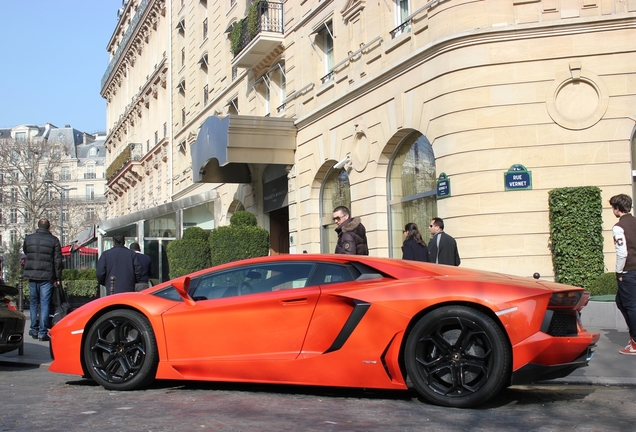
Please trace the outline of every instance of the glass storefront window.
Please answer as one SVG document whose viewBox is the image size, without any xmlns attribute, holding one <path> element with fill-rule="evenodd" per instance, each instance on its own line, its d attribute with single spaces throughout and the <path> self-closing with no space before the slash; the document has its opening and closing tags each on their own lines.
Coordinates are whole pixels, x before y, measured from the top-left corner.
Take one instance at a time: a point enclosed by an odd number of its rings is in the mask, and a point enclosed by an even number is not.
<svg viewBox="0 0 636 432">
<path fill-rule="evenodd" d="M 144 222 L 144 237 L 176 237 L 177 233 L 176 226 L 176 213 L 172 213 L 153 219 L 148 220 Z"/>
<path fill-rule="evenodd" d="M 335 231 L 336 225 L 332 219 L 333 209 L 339 206 L 345 206 L 351 210 L 351 198 L 349 178 L 348 174 L 346 170 L 331 170 L 328 174 L 323 185 L 321 196 L 321 218 L 322 232 L 321 245 L 323 253 L 334 253 L 337 240 L 337 235 Z"/>
<path fill-rule="evenodd" d="M 169 264 L 167 254 L 167 246 L 172 240 L 144 240 L 144 254 L 150 256 L 156 270 L 160 274 L 154 274 L 152 280 L 153 284 L 160 283 L 169 280 Z"/>
<path fill-rule="evenodd" d="M 403 230 L 406 223 L 412 222 L 416 223 L 424 239 L 428 241 L 430 235 L 427 228 L 430 221 L 433 217 L 437 216 L 435 159 L 432 147 L 427 138 L 419 133 L 413 133 L 405 138 L 400 145 L 389 170 L 389 192 L 391 256 L 398 259 L 402 256 L 401 247 L 404 239 Z"/>
</svg>

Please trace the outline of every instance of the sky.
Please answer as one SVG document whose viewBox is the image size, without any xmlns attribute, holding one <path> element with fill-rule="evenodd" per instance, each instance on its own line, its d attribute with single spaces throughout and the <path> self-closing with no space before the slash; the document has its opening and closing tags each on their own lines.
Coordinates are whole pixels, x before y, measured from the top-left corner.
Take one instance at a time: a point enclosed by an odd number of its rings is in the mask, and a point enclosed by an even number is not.
<svg viewBox="0 0 636 432">
<path fill-rule="evenodd" d="M 47 122 L 59 127 L 69 125 L 83 132 L 106 131 L 106 101 L 100 95 L 101 79 L 109 63 L 109 55 L 106 48 L 117 24 L 117 10 L 122 6 L 122 0 L 0 0 L 0 14 L 2 21 L 0 28 L 0 56 L 3 64 L 0 68 L 0 128 L 10 128 L 23 124 L 33 124 L 44 126 Z"/>
</svg>

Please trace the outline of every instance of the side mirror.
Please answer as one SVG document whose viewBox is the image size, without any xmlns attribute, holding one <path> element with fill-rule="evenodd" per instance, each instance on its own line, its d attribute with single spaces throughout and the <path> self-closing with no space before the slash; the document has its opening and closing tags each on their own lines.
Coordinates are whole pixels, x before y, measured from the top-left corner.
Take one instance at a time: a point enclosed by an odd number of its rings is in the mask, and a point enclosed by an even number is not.
<svg viewBox="0 0 636 432">
<path fill-rule="evenodd" d="M 186 303 L 190 305 L 194 305 L 195 301 L 190 297 L 189 293 L 190 281 L 190 277 L 185 276 L 185 277 L 178 278 L 172 281 L 171 285 L 172 285 L 180 296 Z"/>
</svg>

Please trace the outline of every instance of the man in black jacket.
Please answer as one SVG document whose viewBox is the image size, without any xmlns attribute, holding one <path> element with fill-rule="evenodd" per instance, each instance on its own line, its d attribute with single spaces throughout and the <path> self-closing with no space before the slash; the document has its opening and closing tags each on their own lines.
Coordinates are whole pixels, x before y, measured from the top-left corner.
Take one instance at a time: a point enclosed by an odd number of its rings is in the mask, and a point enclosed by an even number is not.
<svg viewBox="0 0 636 432">
<path fill-rule="evenodd" d="M 333 212 L 333 220 L 338 225 L 335 230 L 338 235 L 338 239 L 335 251 L 336 254 L 369 255 L 365 226 L 361 222 L 360 218 L 357 217 L 351 218 L 349 209 L 344 206 L 337 206 Z"/>
<path fill-rule="evenodd" d="M 444 232 L 444 223 L 442 219 L 438 217 L 434 217 L 428 227 L 432 237 L 428 245 L 429 262 L 448 265 L 459 266 L 460 264 L 460 258 L 456 242 L 454 238 Z"/>
<path fill-rule="evenodd" d="M 145 254 L 141 253 L 141 249 L 139 243 L 135 242 L 130 245 L 130 249 L 136 253 L 142 270 L 141 276 L 139 280 L 135 286 L 135 291 L 141 291 L 149 287 L 149 282 L 150 278 L 154 277 L 155 273 L 154 266 L 151 257 Z"/>
<path fill-rule="evenodd" d="M 110 292 L 111 277 L 115 276 L 114 293 L 135 292 L 135 284 L 140 280 L 142 271 L 138 258 L 136 253 L 125 246 L 125 238 L 123 234 L 117 234 L 112 237 L 113 241 L 113 247 L 103 252 L 98 261 L 96 270 L 98 283 L 106 287 L 107 292 Z"/>
<path fill-rule="evenodd" d="M 53 284 L 58 285 L 62 282 L 63 259 L 59 239 L 50 233 L 50 222 L 46 219 L 39 219 L 38 228 L 35 233 L 26 236 L 23 245 L 23 251 L 25 255 L 24 276 L 29 280 L 30 298 L 30 310 L 31 324 L 29 335 L 42 341 L 50 340 L 48 333 L 50 306 Z"/>
</svg>

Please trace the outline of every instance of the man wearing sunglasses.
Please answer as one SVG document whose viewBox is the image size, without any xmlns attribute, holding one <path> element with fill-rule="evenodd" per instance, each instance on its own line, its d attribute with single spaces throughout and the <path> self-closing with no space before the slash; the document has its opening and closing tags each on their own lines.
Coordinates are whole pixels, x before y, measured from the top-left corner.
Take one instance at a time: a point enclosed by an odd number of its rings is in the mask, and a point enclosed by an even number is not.
<svg viewBox="0 0 636 432">
<path fill-rule="evenodd" d="M 344 206 L 337 206 L 333 212 L 333 220 L 337 225 L 336 231 L 338 235 L 338 239 L 335 251 L 336 254 L 369 255 L 366 234 L 366 230 L 359 217 L 351 218 L 349 209 Z"/>
<path fill-rule="evenodd" d="M 460 257 L 458 252 L 457 243 L 453 237 L 444 232 L 444 223 L 442 219 L 437 216 L 430 221 L 429 230 L 431 237 L 428 246 L 429 262 L 440 264 L 458 266 L 460 265 Z"/>
</svg>

